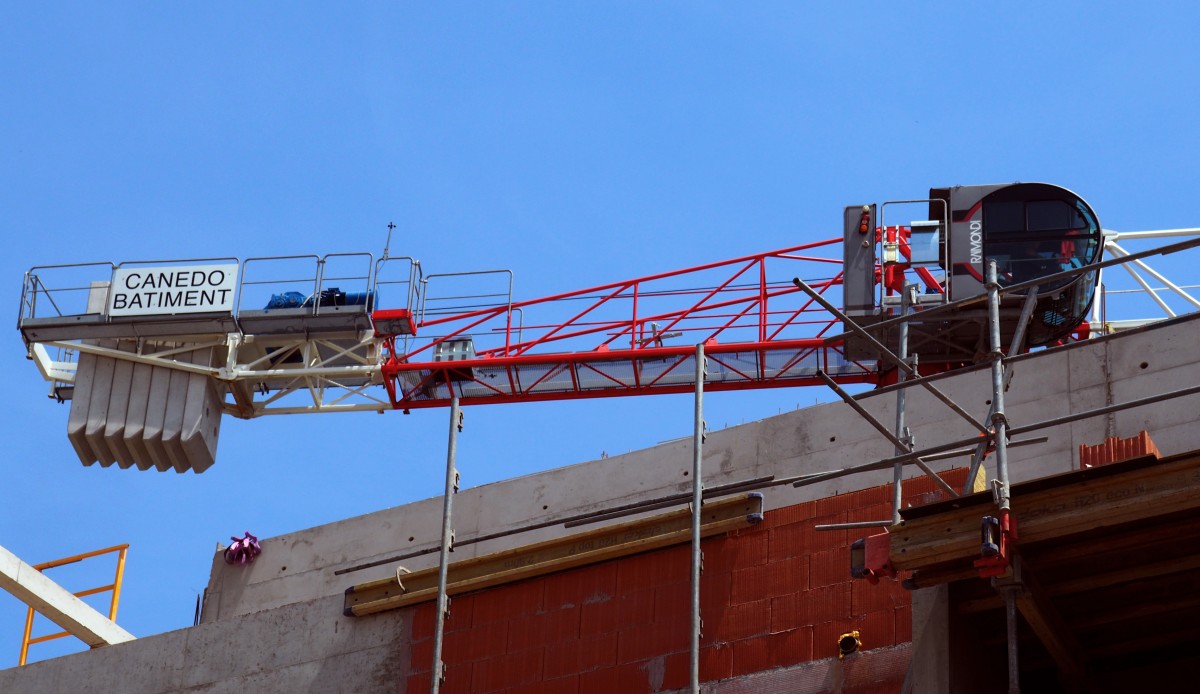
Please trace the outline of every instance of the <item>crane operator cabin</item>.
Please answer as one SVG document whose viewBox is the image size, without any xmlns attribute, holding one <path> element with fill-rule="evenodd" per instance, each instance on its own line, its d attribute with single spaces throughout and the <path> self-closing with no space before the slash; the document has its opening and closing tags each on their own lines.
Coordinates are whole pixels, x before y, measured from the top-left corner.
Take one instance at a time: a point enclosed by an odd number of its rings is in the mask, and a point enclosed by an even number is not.
<svg viewBox="0 0 1200 694">
<path fill-rule="evenodd" d="M 1041 182 L 932 188 L 927 200 L 846 207 L 844 215 L 844 302 L 849 317 L 866 326 L 897 316 L 902 309 L 904 286 L 914 284 L 908 298 L 914 311 L 985 296 L 987 263 L 996 263 L 998 285 L 1003 288 L 1095 264 L 1100 260 L 1102 233 L 1096 214 L 1081 197 L 1063 188 Z M 1001 339 L 1007 346 L 1015 333 L 1023 302 L 1029 291 L 1037 293 L 1024 344 L 1034 347 L 1052 344 L 1079 329 L 1093 301 L 1099 271 L 1077 273 L 1004 296 L 1001 308 Z M 909 350 L 920 355 L 921 363 L 972 363 L 987 349 L 986 322 L 982 302 L 971 302 L 961 308 L 931 314 L 928 321 L 913 319 Z M 928 219 L 901 226 L 887 226 L 888 206 L 928 204 Z M 857 337 L 847 339 L 847 357 L 870 360 L 877 356 L 869 344 Z M 895 328 L 881 330 L 883 343 L 894 346 L 898 340 Z"/>
</svg>

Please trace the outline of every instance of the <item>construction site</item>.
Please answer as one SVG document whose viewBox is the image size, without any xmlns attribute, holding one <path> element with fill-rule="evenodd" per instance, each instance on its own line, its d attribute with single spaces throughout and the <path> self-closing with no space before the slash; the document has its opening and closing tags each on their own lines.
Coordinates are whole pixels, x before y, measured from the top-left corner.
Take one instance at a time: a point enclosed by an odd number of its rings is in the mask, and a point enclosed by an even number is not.
<svg viewBox="0 0 1200 694">
<path fill-rule="evenodd" d="M 844 201 L 837 237 L 532 299 L 516 296 L 510 272 L 433 272 L 416 258 L 371 253 L 114 262 L 33 267 L 25 274 L 18 327 L 30 359 L 67 415 L 67 439 L 82 465 L 128 469 L 132 475 L 201 474 L 215 465 L 223 417 L 254 421 L 270 415 L 434 410 L 445 414 L 445 467 L 445 486 L 419 501 L 273 537 L 238 536 L 216 549 L 193 627 L 137 638 L 122 628 L 117 608 L 126 547 L 121 546 L 114 582 L 83 593 L 60 587 L 46 570 L 90 555 L 37 565 L 2 549 L 0 585 L 30 607 L 19 666 L 0 671 L 1 692 L 431 692 L 493 694 L 655 692 L 933 693 L 1149 691 L 1184 685 L 1199 664 L 1200 438 L 1195 425 L 1200 366 L 1195 349 L 1200 301 L 1155 266 L 1197 256 L 1200 228 L 1117 232 L 1101 226 L 1102 204 L 1050 183 L 936 186 L 918 200 Z M 628 397 L 688 395 L 694 432 L 655 446 L 474 487 L 459 475 L 458 438 L 472 435 L 463 413 L 524 403 L 605 399 L 616 422 Z M 827 402 L 716 430 L 705 420 L 705 398 L 715 392 L 811 389 Z M 80 639 L 89 650 L 42 660 L 26 657 L 45 639 Z M 35 612 L 63 629 L 60 635 L 33 636 Z M 79 599 L 111 592 L 108 614 Z"/>
</svg>

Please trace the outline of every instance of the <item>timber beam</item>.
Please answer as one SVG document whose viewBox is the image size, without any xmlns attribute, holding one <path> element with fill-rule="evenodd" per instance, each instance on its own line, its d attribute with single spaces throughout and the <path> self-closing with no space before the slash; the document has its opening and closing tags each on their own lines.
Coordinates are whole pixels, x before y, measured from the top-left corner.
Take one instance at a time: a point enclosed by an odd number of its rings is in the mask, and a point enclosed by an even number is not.
<svg viewBox="0 0 1200 694">
<path fill-rule="evenodd" d="M 1193 453 L 1161 460 L 1150 457 L 1052 476 L 1015 485 L 1012 489 L 1012 511 L 1019 523 L 1019 543 L 1022 547 L 1178 513 L 1200 509 L 1200 455 Z M 927 568 L 948 578 L 957 575 L 954 567 L 979 557 L 981 517 L 996 514 L 991 494 L 980 493 L 901 512 L 904 520 L 890 528 L 890 561 L 897 570 L 920 571 Z M 917 580 L 918 585 L 932 585 L 925 580 Z"/>
<path fill-rule="evenodd" d="M 686 542 L 691 538 L 691 506 L 665 514 L 627 522 L 456 562 L 448 566 L 447 594 L 455 595 Z M 351 586 L 345 592 L 344 613 L 348 616 L 362 616 L 434 600 L 437 596 L 439 566 L 412 572 L 397 566 L 396 576 Z M 706 537 L 757 524 L 763 520 L 763 496 L 757 492 L 703 504 L 701 518 L 701 536 Z"/>
</svg>

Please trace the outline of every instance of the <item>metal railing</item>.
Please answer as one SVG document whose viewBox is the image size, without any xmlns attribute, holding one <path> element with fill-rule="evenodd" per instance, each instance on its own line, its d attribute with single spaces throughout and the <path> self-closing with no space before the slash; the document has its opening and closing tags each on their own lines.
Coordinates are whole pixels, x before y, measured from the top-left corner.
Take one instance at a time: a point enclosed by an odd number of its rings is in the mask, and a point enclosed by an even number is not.
<svg viewBox="0 0 1200 694">
<path fill-rule="evenodd" d="M 72 594 L 80 598 L 112 591 L 108 613 L 109 621 L 115 621 L 118 609 L 128 543 L 39 564 L 32 566 L 40 572 L 111 553 L 117 553 L 115 576 L 113 583 L 83 590 Z M 26 665 L 29 647 L 32 645 L 71 636 L 70 632 L 62 631 L 36 637 L 32 637 L 32 630 L 36 611 L 31 605 L 27 612 L 19 658 L 19 666 Z"/>
<path fill-rule="evenodd" d="M 236 319 L 243 310 L 268 310 L 275 298 L 294 294 L 295 308 L 304 308 L 303 314 L 320 315 L 323 308 L 343 305 L 342 297 L 353 295 L 367 313 L 376 308 L 380 291 L 388 291 L 389 307 L 407 309 L 415 313 L 421 304 L 422 273 L 420 263 L 412 258 L 399 256 L 376 261 L 370 252 L 320 254 L 246 258 L 226 258 L 109 262 L 37 266 L 25 273 L 18 315 L 18 327 L 34 319 L 66 319 L 87 317 L 90 323 L 111 321 L 106 311 L 108 290 L 118 270 L 126 267 L 159 265 L 173 267 L 220 261 L 238 266 L 238 278 L 231 316 Z"/>
</svg>

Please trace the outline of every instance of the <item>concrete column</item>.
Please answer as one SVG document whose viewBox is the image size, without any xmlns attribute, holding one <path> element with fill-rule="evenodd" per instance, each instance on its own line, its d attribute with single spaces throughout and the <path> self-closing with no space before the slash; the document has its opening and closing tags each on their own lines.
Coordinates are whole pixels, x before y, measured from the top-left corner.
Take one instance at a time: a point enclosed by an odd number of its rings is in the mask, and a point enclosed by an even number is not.
<svg viewBox="0 0 1200 694">
<path fill-rule="evenodd" d="M 947 584 L 912 591 L 912 608 L 913 650 L 909 691 L 924 694 L 952 694 L 950 686 L 950 634 L 949 592 Z"/>
</svg>

